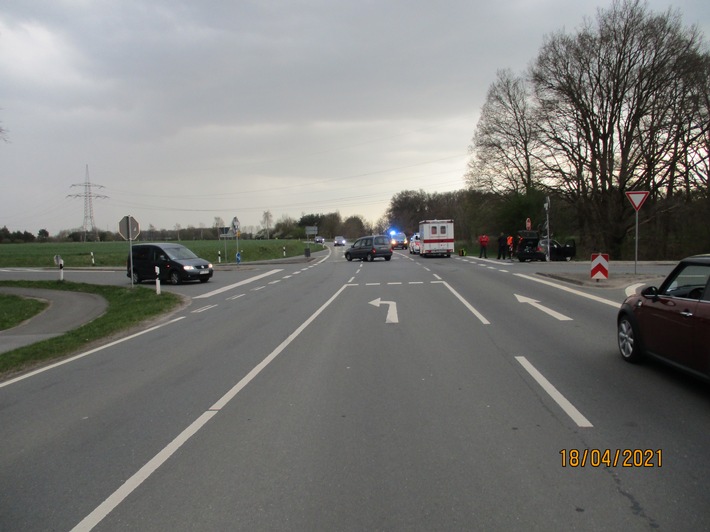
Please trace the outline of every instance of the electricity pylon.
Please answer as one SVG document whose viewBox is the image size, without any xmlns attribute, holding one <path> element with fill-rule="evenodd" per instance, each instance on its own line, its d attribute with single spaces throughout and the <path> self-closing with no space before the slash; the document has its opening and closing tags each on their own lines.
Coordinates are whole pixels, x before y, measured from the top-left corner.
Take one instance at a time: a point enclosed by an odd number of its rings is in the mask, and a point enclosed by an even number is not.
<svg viewBox="0 0 710 532">
<path fill-rule="evenodd" d="M 94 193 L 92 188 L 106 188 L 101 185 L 91 184 L 89 177 L 88 165 L 87 163 L 86 168 L 85 183 L 73 184 L 70 186 L 73 187 L 84 186 L 84 193 L 69 195 L 66 197 L 78 198 L 84 198 L 84 218 L 82 227 L 83 233 L 83 241 L 87 241 L 87 233 L 90 229 L 97 241 L 99 240 L 98 229 L 95 223 L 93 209 L 93 198 L 105 199 L 109 196 Z"/>
</svg>

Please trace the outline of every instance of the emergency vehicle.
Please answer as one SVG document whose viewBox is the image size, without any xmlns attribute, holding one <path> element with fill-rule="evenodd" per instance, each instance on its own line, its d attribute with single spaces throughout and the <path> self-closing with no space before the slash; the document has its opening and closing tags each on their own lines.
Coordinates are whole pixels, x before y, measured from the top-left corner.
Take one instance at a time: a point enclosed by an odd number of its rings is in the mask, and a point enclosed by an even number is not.
<svg viewBox="0 0 710 532">
<path fill-rule="evenodd" d="M 420 256 L 443 256 L 450 257 L 454 252 L 454 221 L 449 219 L 445 220 L 424 220 L 419 222 L 420 248 Z"/>
</svg>

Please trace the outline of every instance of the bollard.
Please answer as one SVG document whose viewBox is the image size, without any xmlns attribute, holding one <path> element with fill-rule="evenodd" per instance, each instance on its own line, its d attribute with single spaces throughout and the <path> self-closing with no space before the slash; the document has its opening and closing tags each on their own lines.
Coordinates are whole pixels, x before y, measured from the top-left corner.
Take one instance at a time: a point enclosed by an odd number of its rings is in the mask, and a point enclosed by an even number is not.
<svg viewBox="0 0 710 532">
<path fill-rule="evenodd" d="M 156 294 L 159 295 L 161 294 L 160 278 L 159 276 L 160 270 L 158 266 L 155 266 L 156 280 Z"/>
<path fill-rule="evenodd" d="M 64 281 L 64 262 L 61 258 L 59 261 L 60 279 L 58 280 L 63 281 Z"/>
<path fill-rule="evenodd" d="M 221 251 L 218 251 L 218 263 L 221 264 Z"/>
<path fill-rule="evenodd" d="M 95 266 L 94 252 L 90 252 L 91 256 L 91 265 L 94 266 Z"/>
</svg>

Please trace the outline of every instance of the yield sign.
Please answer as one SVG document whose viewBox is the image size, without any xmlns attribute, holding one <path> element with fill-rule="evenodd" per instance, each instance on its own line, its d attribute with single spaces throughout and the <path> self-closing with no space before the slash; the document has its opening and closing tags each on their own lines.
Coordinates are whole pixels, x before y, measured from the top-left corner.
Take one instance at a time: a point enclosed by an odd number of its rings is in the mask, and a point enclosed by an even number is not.
<svg viewBox="0 0 710 532">
<path fill-rule="evenodd" d="M 608 279 L 608 273 L 609 269 L 608 265 L 609 261 L 609 254 L 595 253 L 597 254 L 592 254 L 591 261 L 591 279 Z"/>
<path fill-rule="evenodd" d="M 628 191 L 624 193 L 632 204 L 635 210 L 638 211 L 646 200 L 649 194 L 649 191 Z"/>
</svg>

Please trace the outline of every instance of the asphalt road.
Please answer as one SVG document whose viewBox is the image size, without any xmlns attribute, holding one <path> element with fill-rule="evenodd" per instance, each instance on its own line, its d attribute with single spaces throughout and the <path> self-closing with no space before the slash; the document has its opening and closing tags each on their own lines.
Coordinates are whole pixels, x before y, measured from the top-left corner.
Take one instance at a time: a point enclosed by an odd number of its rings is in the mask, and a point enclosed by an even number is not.
<svg viewBox="0 0 710 532">
<path fill-rule="evenodd" d="M 423 260 L 398 251 L 391 262 L 347 263 L 340 249 L 307 264 L 263 265 L 218 272 L 211 283 L 164 287 L 192 297 L 191 304 L 167 323 L 21 380 L 0 382 L 0 530 L 308 530 L 710 530 L 706 481 L 710 468 L 706 449 L 710 395 L 706 385 L 654 362 L 635 367 L 622 361 L 616 349 L 614 319 L 625 288 L 623 281 L 604 288 L 563 282 L 549 275 L 584 278 L 584 264 L 526 264 L 462 257 Z M 95 282 L 129 283 L 123 272 L 65 272 L 65 278 Z M 664 275 L 673 265 L 643 265 L 647 276 Z M 0 272 L 0 276 L 43 276 L 49 272 Z"/>
</svg>

